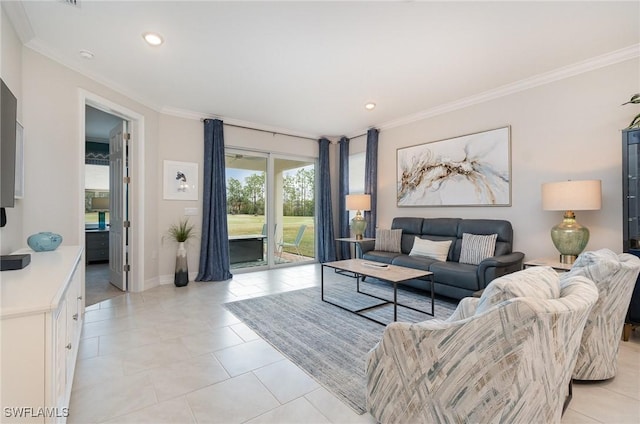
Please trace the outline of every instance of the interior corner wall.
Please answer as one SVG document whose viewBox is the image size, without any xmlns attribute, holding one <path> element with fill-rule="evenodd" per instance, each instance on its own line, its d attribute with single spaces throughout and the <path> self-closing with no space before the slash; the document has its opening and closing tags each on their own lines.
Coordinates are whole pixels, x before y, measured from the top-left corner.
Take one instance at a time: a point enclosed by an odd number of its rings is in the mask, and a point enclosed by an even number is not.
<svg viewBox="0 0 640 424">
<path fill-rule="evenodd" d="M 189 272 L 192 279 L 197 272 L 199 264 L 200 238 L 202 226 L 202 196 L 198 195 L 198 201 L 170 200 L 163 199 L 162 177 L 164 160 L 198 163 L 199 183 L 201 190 L 203 180 L 204 124 L 199 120 L 160 114 L 157 164 L 159 185 L 155 211 L 157 211 L 157 225 L 155 232 L 161 235 L 166 235 L 168 227 L 185 217 L 185 208 L 197 208 L 197 216 L 190 216 L 190 222 L 194 224 L 197 238 L 190 241 L 187 247 Z M 312 140 L 224 125 L 225 147 L 263 152 L 270 152 L 285 156 L 289 155 L 311 158 L 318 158 L 318 143 Z M 168 241 L 165 236 L 150 255 L 154 256 L 159 270 L 160 284 L 172 283 L 175 267 L 176 244 Z"/>
<path fill-rule="evenodd" d="M 17 98 L 17 117 L 18 121 L 24 124 L 22 117 L 23 98 L 22 91 L 22 72 L 21 43 L 11 23 L 7 17 L 2 7 L 0 7 L 0 75 L 7 86 Z M 16 199 L 15 204 L 13 208 L 6 208 L 7 222 L 5 227 L 0 228 L 0 254 L 8 254 L 24 246 L 25 240 L 23 237 L 23 199 Z"/>
<path fill-rule="evenodd" d="M 514 230 L 514 250 L 525 252 L 526 258 L 553 257 L 558 254 L 550 238 L 550 228 L 562 220 L 562 212 L 543 211 L 541 204 L 541 184 L 547 182 L 567 180 L 602 179 L 602 210 L 576 212 L 578 222 L 589 228 L 591 235 L 587 250 L 606 248 L 622 252 L 622 204 L 621 131 L 639 111 L 636 105 L 620 105 L 640 90 L 640 59 L 633 59 L 431 118 L 394 128 L 382 129 L 379 142 L 378 223 L 380 227 L 389 227 L 393 218 L 399 216 L 482 218 L 506 219 L 512 222 Z M 416 145 L 506 126 L 511 126 L 512 206 L 505 207 L 398 207 L 396 200 L 396 152 L 398 148 Z"/>
<path fill-rule="evenodd" d="M 133 183 L 135 187 L 135 178 L 144 179 L 146 214 L 139 219 L 132 219 L 132 228 L 142 225 L 144 229 L 144 282 L 132 281 L 134 287 L 144 287 L 145 281 L 157 278 L 157 263 L 150 256 L 160 241 L 160 236 L 157 232 L 157 216 L 154 210 L 158 194 L 157 169 L 158 112 L 145 106 L 26 47 L 22 47 L 22 107 L 25 136 L 25 195 L 23 201 L 23 229 L 19 247 L 24 247 L 27 236 L 40 231 L 51 231 L 62 235 L 64 244 L 82 244 L 84 237 L 80 230 L 84 217 L 78 215 L 85 198 L 81 190 L 84 184 L 83 156 L 79 145 L 82 125 L 80 121 L 84 105 L 80 105 L 80 89 L 84 90 L 138 114 L 144 116 L 144 175 L 139 175 L 137 169 L 132 169 Z M 139 200 L 134 198 L 130 203 L 137 204 Z M 132 146 L 135 155 L 138 147 Z"/>
</svg>

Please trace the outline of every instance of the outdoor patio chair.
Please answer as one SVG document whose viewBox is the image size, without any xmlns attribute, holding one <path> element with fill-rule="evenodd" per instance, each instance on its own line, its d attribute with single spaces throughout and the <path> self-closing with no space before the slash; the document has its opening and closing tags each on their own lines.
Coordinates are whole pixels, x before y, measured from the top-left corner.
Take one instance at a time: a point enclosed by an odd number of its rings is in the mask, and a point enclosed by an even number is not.
<svg viewBox="0 0 640 424">
<path fill-rule="evenodd" d="M 294 247 L 298 256 L 302 256 L 299 250 L 299 246 L 301 242 L 302 238 L 307 226 L 303 224 L 300 227 L 294 242 L 286 242 L 282 241 L 278 243 L 279 252 L 279 256 L 282 257 L 282 253 L 285 247 Z"/>
</svg>

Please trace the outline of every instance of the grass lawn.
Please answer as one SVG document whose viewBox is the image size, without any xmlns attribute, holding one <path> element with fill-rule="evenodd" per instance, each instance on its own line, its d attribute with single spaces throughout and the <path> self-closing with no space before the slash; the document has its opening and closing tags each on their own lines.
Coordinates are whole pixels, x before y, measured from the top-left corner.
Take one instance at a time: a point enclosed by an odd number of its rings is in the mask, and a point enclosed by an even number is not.
<svg viewBox="0 0 640 424">
<path fill-rule="evenodd" d="M 315 257 L 314 251 L 315 245 L 314 236 L 315 232 L 314 223 L 314 217 L 283 216 L 283 242 L 294 242 L 299 229 L 300 225 L 306 224 L 307 226 L 299 248 L 302 255 L 313 258 Z M 263 215 L 227 215 L 228 225 L 228 231 L 230 236 L 256 234 L 261 234 L 265 218 Z M 285 248 L 285 252 L 296 253 L 295 248 Z M 275 241 L 280 243 L 280 240 Z"/>
<path fill-rule="evenodd" d="M 98 212 L 85 212 L 85 224 L 93 224 L 97 225 L 98 223 Z M 110 222 L 110 217 L 109 212 L 105 212 L 105 222 L 108 223 Z"/>
</svg>

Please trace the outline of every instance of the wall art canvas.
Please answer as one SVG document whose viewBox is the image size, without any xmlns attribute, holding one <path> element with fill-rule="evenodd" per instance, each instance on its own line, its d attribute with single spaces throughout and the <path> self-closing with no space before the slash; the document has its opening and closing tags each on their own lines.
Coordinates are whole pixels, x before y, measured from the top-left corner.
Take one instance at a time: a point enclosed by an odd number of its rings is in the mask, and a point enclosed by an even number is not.
<svg viewBox="0 0 640 424">
<path fill-rule="evenodd" d="M 164 160 L 163 196 L 167 200 L 198 200 L 198 163 L 183 162 Z"/>
<path fill-rule="evenodd" d="M 404 148 L 397 149 L 397 205 L 402 207 L 423 206 L 511 206 L 510 127 L 500 128 Z"/>
</svg>

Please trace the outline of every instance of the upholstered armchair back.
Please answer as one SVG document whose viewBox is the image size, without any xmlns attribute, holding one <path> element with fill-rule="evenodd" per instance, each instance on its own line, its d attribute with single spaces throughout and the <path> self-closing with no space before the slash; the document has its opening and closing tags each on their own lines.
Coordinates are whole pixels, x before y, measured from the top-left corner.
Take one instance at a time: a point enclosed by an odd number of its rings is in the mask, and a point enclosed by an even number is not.
<svg viewBox="0 0 640 424">
<path fill-rule="evenodd" d="M 616 375 L 618 362 L 618 351 L 625 318 L 632 294 L 640 269 L 640 259 L 634 255 L 626 254 L 617 254 L 607 248 L 596 251 L 588 251 L 581 254 L 573 265 L 570 271 L 560 278 L 567 279 L 576 276 L 583 276 L 592 280 L 598 289 L 599 297 L 589 316 L 583 333 L 573 378 L 579 380 L 602 380 L 611 378 Z"/>
<path fill-rule="evenodd" d="M 548 298 L 550 293 L 508 298 L 507 284 L 498 289 L 505 293 L 491 295 L 495 304 L 485 304 L 484 310 L 475 313 L 481 300 L 461 301 L 462 311 L 453 314 L 461 320 L 431 320 L 416 324 L 394 323 L 387 327 L 380 342 L 367 357 L 367 408 L 379 423 L 496 422 L 560 422 L 563 403 L 566 396 L 582 333 L 588 314 L 597 299 L 597 290 L 594 284 L 584 277 L 577 276 L 563 280 L 557 298 Z M 541 275 L 525 271 L 525 277 L 536 278 Z M 490 286 L 501 279 L 495 279 L 484 292 L 490 291 Z M 560 284 L 556 276 L 554 284 Z"/>
</svg>

